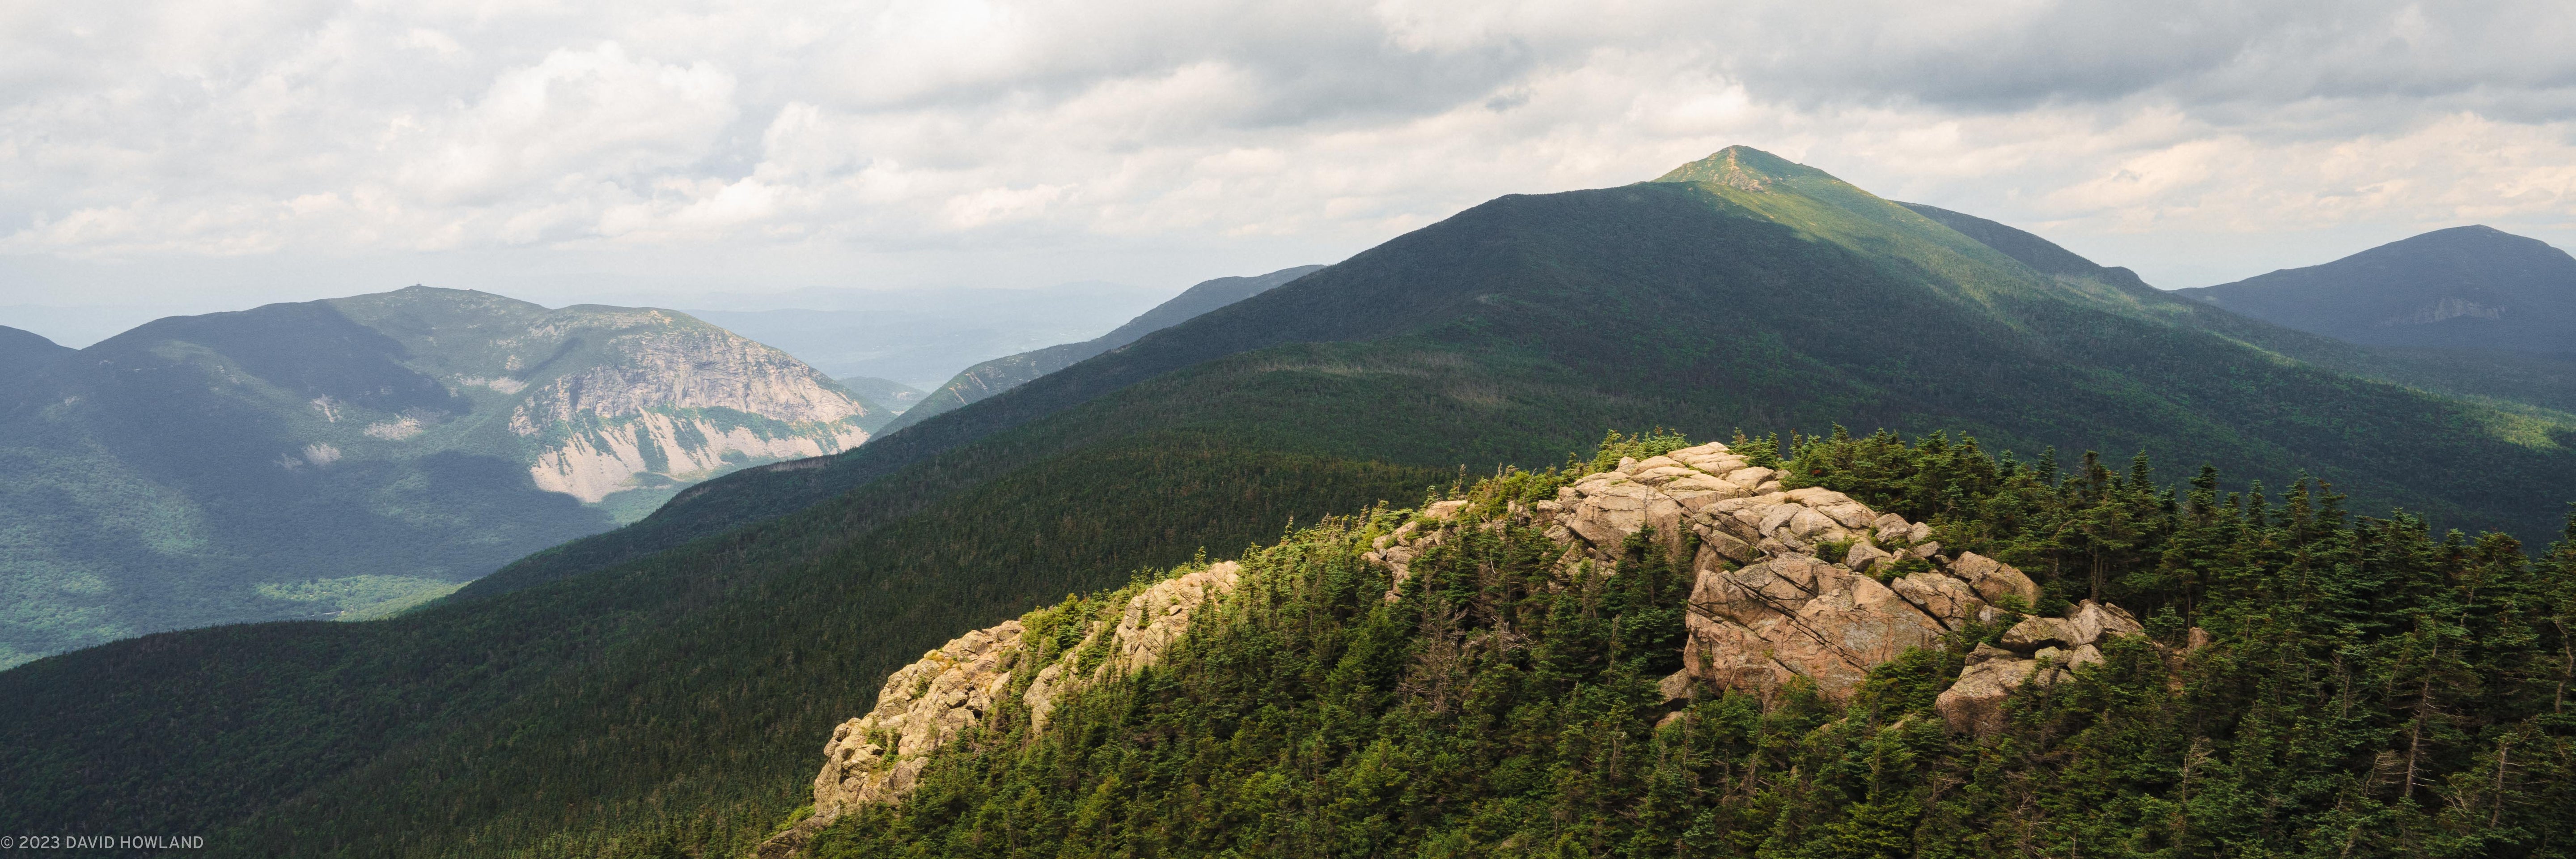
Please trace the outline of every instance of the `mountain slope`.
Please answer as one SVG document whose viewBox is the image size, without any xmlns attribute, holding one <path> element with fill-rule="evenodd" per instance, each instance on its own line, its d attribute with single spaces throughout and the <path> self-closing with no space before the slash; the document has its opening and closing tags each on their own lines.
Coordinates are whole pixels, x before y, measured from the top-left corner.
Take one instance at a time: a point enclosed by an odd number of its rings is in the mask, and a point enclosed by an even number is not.
<svg viewBox="0 0 2576 859">
<path fill-rule="evenodd" d="M 886 428 L 888 433 L 991 396 L 1106 351 L 1127 345 L 1146 335 L 1289 282 L 1323 268 L 1320 264 L 1295 267 L 1257 276 L 1218 278 L 1200 283 L 1098 338 L 1078 343 L 1063 344 L 991 360 L 966 369 Z"/>
<path fill-rule="evenodd" d="M 2576 258 L 2545 243 L 2479 225 L 2432 231 L 2321 265 L 2276 271 L 2234 283 L 2176 291 L 2181 295 L 2285 326 L 2376 346 L 2505 349 L 2559 355 L 2576 354 Z"/>
<path fill-rule="evenodd" d="M 2134 294 L 2153 296 L 2158 292 L 2127 268 L 2102 266 L 2036 235 L 1987 219 L 1924 204 L 1899 202 L 1902 206 L 2008 256 L 2045 275 L 2095 279 L 2116 285 Z"/>
<path fill-rule="evenodd" d="M 59 345 L 44 337 L 24 330 L 0 326 L 0 382 L 30 372 L 55 359 L 77 351 Z"/>
<path fill-rule="evenodd" d="M 398 292 L 154 321 L 14 379 L 0 408 L 0 572 L 0 665 L 130 634 L 215 623 L 389 611 L 442 594 L 514 557 L 639 516 L 683 485 L 742 465 L 835 452 L 858 443 L 885 415 L 782 353 L 666 311 L 585 306 L 554 310 L 481 293 L 416 287 Z"/>
<path fill-rule="evenodd" d="M 529 563 L 540 578 L 666 547 L 805 506 L 876 478 L 921 457 L 1060 410 L 1139 380 L 1224 355 L 1284 342 L 1376 339 L 1459 316 L 1507 317 L 1512 307 L 1487 302 L 1514 293 L 1479 286 L 1586 278 L 1603 303 L 1569 308 L 1567 327 L 1600 324 L 1601 332 L 1532 329 L 1533 342 L 1593 339 L 1643 325 L 1689 339 L 1752 325 L 1751 341 L 1780 336 L 1767 330 L 1776 320 L 1814 332 L 1800 347 L 1840 353 L 1816 358 L 1832 368 L 1824 382 L 1876 374 L 1889 403 L 1939 400 L 1914 385 L 1961 386 L 2023 374 L 2017 385 L 2077 372 L 2139 373 L 2114 409 L 2165 399 L 2165 413 L 2126 424 L 2083 420 L 2055 404 L 2036 407 L 2053 424 L 2064 418 L 2103 428 L 2110 436 L 2014 434 L 2027 447 L 2137 444 L 2192 425 L 2226 436 L 2256 473 L 2281 452 L 2221 426 L 2255 420 L 2280 433 L 2322 434 L 2297 405 L 2398 396 L 2436 437 L 2453 424 L 2527 451 L 2553 451 L 2563 418 L 2448 405 L 2374 389 L 2341 390 L 2353 381 L 2325 368 L 2427 384 L 2438 374 L 2449 388 L 2480 388 L 2479 373 L 2398 366 L 2333 341 L 2224 312 L 2147 287 L 2124 269 L 2103 268 L 1998 223 L 1956 216 L 1972 229 L 2014 249 L 2046 245 L 2043 271 L 1823 174 L 1753 152 L 1788 178 L 1739 178 L 1738 183 L 1787 193 L 1752 192 L 1721 181 L 1696 186 L 1709 201 L 1676 198 L 1692 176 L 1745 172 L 1731 149 L 1654 183 L 1547 197 L 1508 196 L 1368 252 L 1371 265 L 1310 276 L 1290 290 L 1255 297 L 1109 355 L 967 420 L 931 421 L 827 466 L 736 475 L 689 492 L 637 527 L 577 544 Z M 1965 311 L 1965 323 L 1997 335 L 2020 328 L 2007 314 L 2029 312 L 2058 317 L 2053 344 L 2006 342 L 1976 348 L 2039 366 L 1962 366 L 1964 344 L 1897 342 L 1852 349 L 1850 341 L 1898 339 L 1886 325 L 1832 331 L 1834 324 L 1895 316 L 1855 307 L 1842 295 L 1801 294 L 1780 284 L 1839 277 L 1833 289 L 1878 289 L 1888 264 L 1896 277 L 2009 289 L 1972 308 L 1928 307 L 1945 324 Z M 2309 370 L 2249 369 L 2248 374 L 2330 389 L 2272 399 L 2240 388 L 2167 398 L 2151 389 L 2169 383 L 2175 392 L 2233 383 L 2189 370 L 2199 349 L 2268 364 L 2284 357 L 2323 365 Z M 1673 307 L 1670 322 L 1624 316 L 1654 300 L 1626 294 L 1635 282 L 1691 281 L 1748 303 Z M 1789 370 L 1756 345 L 1716 338 L 1705 361 L 1724 366 L 1729 351 L 1746 358 L 1734 372 Z M 1769 228 L 1807 237 L 1797 246 L 1702 247 L 1712 226 L 1745 237 Z M 2105 357 L 2139 364 L 2103 367 L 2092 338 L 2115 336 L 2098 325 L 2147 326 L 2123 337 Z M 2524 533 L 2547 533 L 2545 512 L 2515 514 Z M 2436 507 L 2449 503 L 2402 491 L 2378 500 Z M 1777 390 L 1763 394 L 1812 403 L 1826 392 Z M 2238 404 L 2230 414 L 2190 414 L 2216 402 Z M 1747 216 L 1757 222 L 1786 217 L 1801 226 L 1730 224 Z M 1922 302 L 1921 290 L 1899 284 L 1895 300 Z M 1606 224 L 1641 229 L 1635 238 L 1603 232 Z M 2549 389 L 2546 366 L 2522 374 L 2544 381 L 2526 388 Z M 2319 443 L 2371 445 L 2358 435 Z M 1571 287 L 1546 302 L 1575 303 Z M 1885 373 L 1908 365 L 1919 369 L 1906 378 Z M 1836 268 L 1872 271 L 1855 281 Z M 1958 414 L 1958 406 L 1935 406 L 1935 414 Z M 1842 235 L 1807 232 L 1829 224 Z M 1539 276 L 1573 262 L 1578 270 Z M 2125 320 L 2088 321 L 2099 312 Z M 2560 399 L 2534 398 L 2556 410 Z"/>
<path fill-rule="evenodd" d="M 2576 414 L 2576 358 L 2501 349 L 2368 346 L 2246 319 L 2195 302 L 2196 306 L 2173 308 L 2192 325 L 2325 367 L 2455 396 L 2561 413 L 2548 418 L 2563 421 Z M 2048 275 L 2109 282 L 2144 296 L 2157 292 L 2126 268 L 2101 266 L 2035 235 L 1999 223 L 1922 204 L 1903 203 L 1908 208 L 1951 227 Z"/>
<path fill-rule="evenodd" d="M 100 822 L 223 833 L 234 853 L 469 855 L 746 849 L 809 795 L 815 752 L 837 722 L 867 710 L 888 674 L 952 636 L 1206 552 L 1214 559 L 1324 514 L 1413 499 L 1497 463 L 1548 464 L 1592 445 L 1606 427 L 1674 426 L 1700 437 L 1849 425 L 1976 433 L 1987 450 L 2142 449 L 2286 486 L 2301 467 L 2336 480 L 2356 510 L 2403 503 L 2469 527 L 2491 522 L 2547 534 L 2575 470 L 2565 428 L 2320 368 L 2191 323 L 2199 312 L 2277 332 L 2205 306 L 2042 273 L 1941 224 L 1801 166 L 1736 148 L 1649 184 L 1493 200 L 1302 278 L 831 458 L 749 469 L 699 485 L 638 524 L 533 556 L 469 589 L 477 595 L 376 624 L 270 626 L 171 634 L 70 654 L 0 674 L 0 773 L 29 786 L 0 796 L 0 820 Z M 172 719 L 178 700 L 265 718 Z M 2111 577 L 2153 574 L 2153 562 L 2105 557 Z M 70 678 L 99 680 L 117 696 L 80 696 Z"/>
</svg>

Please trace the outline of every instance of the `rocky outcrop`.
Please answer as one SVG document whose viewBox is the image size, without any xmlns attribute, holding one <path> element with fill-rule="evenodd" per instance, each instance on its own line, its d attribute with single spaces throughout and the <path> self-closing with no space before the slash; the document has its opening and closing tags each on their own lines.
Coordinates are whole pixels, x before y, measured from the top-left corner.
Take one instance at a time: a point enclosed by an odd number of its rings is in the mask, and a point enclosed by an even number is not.
<svg viewBox="0 0 2576 859">
<path fill-rule="evenodd" d="M 1386 594 L 1387 601 L 1396 600 L 1403 584 L 1410 579 L 1409 565 L 1422 552 L 1445 541 L 1445 531 L 1424 529 L 1423 524 L 1444 522 L 1455 519 L 1468 503 L 1463 500 L 1451 500 L 1434 503 L 1426 507 L 1414 520 L 1405 522 L 1394 531 L 1376 539 L 1371 551 L 1363 554 L 1364 560 L 1387 565 L 1393 573 L 1393 581 Z"/>
<path fill-rule="evenodd" d="M 2070 677 L 2073 669 L 2103 661 L 2098 645 L 2111 638 L 2144 634 L 2142 625 L 2118 607 L 2086 600 L 2069 610 L 2063 618 L 2028 617 L 2004 633 L 2001 647 L 1981 645 L 1970 654 L 1960 678 L 1936 699 L 1935 709 L 1954 730 L 1990 736 L 2005 727 L 2004 701 L 2025 682 L 2047 687 Z"/>
<path fill-rule="evenodd" d="M 814 783 L 815 816 L 829 819 L 851 806 L 891 800 L 908 790 L 927 753 L 946 744 L 988 714 L 1011 680 L 1011 670 L 1025 648 L 1020 621 L 1014 620 L 958 637 L 890 676 L 873 711 L 838 726 L 825 748 L 826 763 Z"/>
<path fill-rule="evenodd" d="M 1030 712 L 1033 726 L 1041 729 L 1057 704 L 1067 694 L 1086 683 L 1113 676 L 1125 676 L 1156 664 L 1165 650 L 1185 633 L 1195 609 L 1233 590 L 1241 579 L 1239 563 L 1227 561 L 1162 581 L 1131 598 L 1113 626 L 1103 621 L 1063 658 L 1041 669 L 1022 697 Z M 1096 664 L 1088 663 L 1086 656 L 1097 653 L 1100 657 Z"/>
<path fill-rule="evenodd" d="M 1724 687 L 1760 691 L 1804 677 L 1829 696 L 1842 697 L 1875 665 L 1914 647 L 1933 645 L 1946 632 L 1999 616 L 1993 603 L 2010 594 L 2026 606 L 2038 596 L 2036 584 L 2012 567 L 1969 553 L 1945 559 L 1926 525 L 1877 511 L 1841 493 L 1817 487 L 1783 489 L 1779 470 L 1753 465 L 1721 444 L 1704 444 L 1582 477 L 1539 508 L 1559 525 L 1550 533 L 1600 561 L 1612 560 L 1625 538 L 1647 527 L 1675 552 L 1697 537 L 1683 679 L 1668 685 L 1680 690 Z M 1899 572 L 1910 558 L 1929 562 L 1928 568 Z"/>
<path fill-rule="evenodd" d="M 1680 697 L 1719 687 L 1761 692 L 1803 678 L 1829 697 L 1842 698 L 1877 664 L 1975 623 L 1992 623 L 2035 605 L 2042 596 L 2036 581 L 2011 566 L 1969 551 L 1943 555 L 1927 524 L 1880 512 L 1840 493 L 1820 488 L 1783 489 L 1779 470 L 1753 465 L 1720 443 L 1682 449 L 1580 478 L 1535 512 L 1554 521 L 1551 535 L 1577 550 L 1569 555 L 1612 563 L 1627 537 L 1647 528 L 1676 552 L 1698 537 L 1683 671 L 1663 683 L 1665 694 Z M 2139 624 L 2117 607 L 2084 602 L 2063 618 L 2026 618 L 2004 634 L 2005 648 L 1982 647 L 1939 709 L 1959 731 L 1990 731 L 2000 725 L 2001 700 L 2032 676 L 2053 683 L 2072 667 L 2101 659 L 2095 644 L 2108 637 L 2140 634 Z M 1378 554 L 1397 566 L 1406 549 L 1438 539 L 1400 531 Z"/>
<path fill-rule="evenodd" d="M 761 845 L 756 856 L 787 857 L 801 849 L 814 834 L 853 808 L 899 801 L 913 786 L 929 755 L 983 722 L 1010 695 L 1015 675 L 1034 668 L 1036 674 L 1019 694 L 1037 728 L 1070 693 L 1102 679 L 1127 676 L 1157 663 L 1166 649 L 1183 636 L 1198 609 L 1233 591 L 1241 580 L 1240 565 L 1229 560 L 1164 580 L 1134 594 L 1114 617 L 1095 618 L 1083 640 L 1040 667 L 1025 664 L 1034 649 L 1021 619 L 962 635 L 889 676 L 872 711 L 838 725 L 824 749 L 825 762 L 814 782 L 814 813 Z"/>
</svg>

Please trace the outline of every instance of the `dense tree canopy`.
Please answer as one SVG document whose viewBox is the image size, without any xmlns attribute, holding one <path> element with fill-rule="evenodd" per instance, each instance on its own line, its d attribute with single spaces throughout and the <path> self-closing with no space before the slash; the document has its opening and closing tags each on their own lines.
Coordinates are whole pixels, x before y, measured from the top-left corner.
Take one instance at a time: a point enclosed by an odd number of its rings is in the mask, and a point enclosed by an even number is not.
<svg viewBox="0 0 2576 859">
<path fill-rule="evenodd" d="M 910 800 L 845 816 L 816 843 L 819 856 L 2547 856 L 2576 845 L 2576 723 L 2565 710 L 2576 667 L 2576 530 L 2534 560 L 2511 537 L 2430 533 L 2416 517 L 2351 518 L 2330 487 L 2302 480 L 2277 497 L 2258 486 L 2225 493 L 2214 469 L 2163 488 L 2143 456 L 2122 471 L 2087 453 L 2073 470 L 1984 454 L 1972 440 L 1836 434 L 1820 438 L 1737 440 L 1739 450 L 1787 459 L 1797 477 L 1934 525 L 1938 540 L 2016 563 L 2044 584 L 2043 613 L 2087 596 L 2114 600 L 2147 618 L 2149 637 L 2119 640 L 2071 682 L 2016 692 L 2005 732 L 1983 739 L 1952 733 L 1929 708 L 1973 646 L 2005 625 L 1973 628 L 1884 664 L 1845 702 L 1802 688 L 1667 703 L 1655 682 L 1675 668 L 1690 578 L 1649 541 L 1633 538 L 1616 567 L 1558 564 L 1561 550 L 1509 506 L 1546 497 L 1589 462 L 1543 473 L 1509 472 L 1462 490 L 1473 502 L 1449 539 L 1416 560 L 1393 602 L 1388 571 L 1359 555 L 1410 514 L 1382 508 L 1305 527 L 1246 555 L 1247 583 L 1154 669 L 1077 694 L 1040 733 L 1009 703 L 968 740 L 939 753 Z M 1679 445 L 1670 435 L 1612 438 L 1604 456 Z"/>
</svg>

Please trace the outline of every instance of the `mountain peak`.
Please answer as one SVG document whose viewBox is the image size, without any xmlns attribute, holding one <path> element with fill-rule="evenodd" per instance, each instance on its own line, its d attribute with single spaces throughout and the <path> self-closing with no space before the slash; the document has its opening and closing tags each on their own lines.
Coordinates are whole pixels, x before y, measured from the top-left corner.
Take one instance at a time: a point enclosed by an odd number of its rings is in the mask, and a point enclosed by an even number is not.
<svg viewBox="0 0 2576 859">
<path fill-rule="evenodd" d="M 1747 191 L 1764 191 L 1774 182 L 1795 178 L 1835 178 L 1823 171 L 1750 147 L 1737 145 L 1727 147 L 1705 158 L 1681 166 L 1651 181 L 1679 183 L 1716 183 Z"/>
<path fill-rule="evenodd" d="M 2548 243 L 2481 224 L 2425 232 L 2319 265 L 2276 271 L 2233 283 L 2178 291 L 2180 295 L 2282 325 L 2365 345 L 2513 350 L 2568 355 L 2571 332 L 2576 332 L 2576 258 Z"/>
</svg>

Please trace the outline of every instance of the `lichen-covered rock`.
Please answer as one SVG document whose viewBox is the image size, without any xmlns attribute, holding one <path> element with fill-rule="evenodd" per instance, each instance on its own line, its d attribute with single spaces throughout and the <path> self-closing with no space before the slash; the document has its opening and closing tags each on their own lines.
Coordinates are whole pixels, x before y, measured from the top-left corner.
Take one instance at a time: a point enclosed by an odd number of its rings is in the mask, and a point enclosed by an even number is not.
<svg viewBox="0 0 2576 859">
<path fill-rule="evenodd" d="M 1935 711 L 1943 717 L 1952 730 L 1984 736 L 1998 732 L 2007 724 L 2003 705 L 2012 692 L 2029 680 L 2040 663 L 1988 645 L 1981 645 L 1967 657 L 1967 665 L 1955 683 L 1936 698 Z"/>
<path fill-rule="evenodd" d="M 1695 569 L 1707 569 L 1719 566 L 1719 560 L 1740 564 L 1754 561 L 1758 554 L 1752 545 L 1723 530 L 1706 525 L 1695 525 L 1694 530 L 1701 539 L 1701 553 L 1694 563 Z"/>
<path fill-rule="evenodd" d="M 1686 672 L 1715 684 L 1749 688 L 1772 687 L 1797 675 L 1813 679 L 1825 693 L 1839 697 L 1864 678 L 1869 668 L 1910 648 L 1932 644 L 1944 630 L 1943 625 L 1871 578 L 1806 555 L 1770 559 L 1735 571 L 1705 571 L 1698 577 L 1685 624 L 1691 635 L 1684 654 Z"/>
<path fill-rule="evenodd" d="M 1918 572 L 1889 581 L 1891 590 L 1950 629 L 1956 629 L 1969 622 L 1983 619 L 1983 614 L 1990 610 L 1964 582 L 1935 572 Z"/>
<path fill-rule="evenodd" d="M 1996 602 L 2008 596 L 2017 597 L 2025 608 L 2036 603 L 2040 597 L 2038 585 L 2017 569 L 1972 552 L 1963 552 L 1948 565 L 1947 571 L 1968 583 L 1987 602 Z"/>
<path fill-rule="evenodd" d="M 2005 633 L 2000 642 L 2007 648 L 2024 651 L 2036 651 L 2052 646 L 2069 650 L 2090 646 L 2110 638 L 2144 634 L 2143 626 L 2125 611 L 2117 607 L 2085 600 L 2067 612 L 2064 618 L 2034 617 L 2023 620 Z"/>
<path fill-rule="evenodd" d="M 2074 626 L 2080 640 L 2072 643 L 2078 645 L 2089 645 L 2110 638 L 2145 634 L 2143 626 L 2127 612 L 2114 605 L 2097 603 L 2088 599 L 2081 602 L 2067 614 L 2066 621 Z"/>
<path fill-rule="evenodd" d="M 2004 647 L 2019 651 L 2029 652 L 2052 646 L 2069 646 L 2079 641 L 2080 636 L 2073 626 L 2060 618 L 2032 617 L 2023 620 L 2005 632 L 1999 641 Z"/>
<path fill-rule="evenodd" d="M 1846 566 L 1863 573 L 1871 573 L 1875 567 L 1883 563 L 1892 562 L 1894 556 L 1866 541 L 1862 541 L 1851 546 L 1842 561 Z"/>
</svg>

